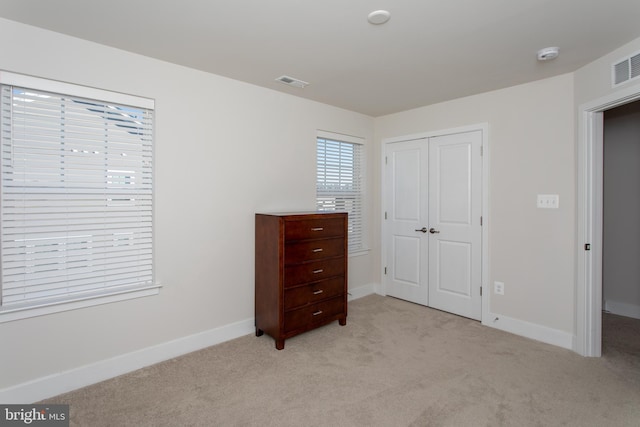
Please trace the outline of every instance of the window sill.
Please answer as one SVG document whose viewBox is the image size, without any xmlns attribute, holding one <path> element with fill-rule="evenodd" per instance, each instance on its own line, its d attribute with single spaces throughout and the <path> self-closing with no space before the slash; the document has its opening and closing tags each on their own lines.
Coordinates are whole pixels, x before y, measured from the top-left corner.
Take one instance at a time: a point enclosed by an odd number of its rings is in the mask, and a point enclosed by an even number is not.
<svg viewBox="0 0 640 427">
<path fill-rule="evenodd" d="M 24 307 L 20 307 L 0 308 L 0 323 L 4 323 L 29 318 L 61 312 L 84 308 L 99 305 L 149 296 L 157 295 L 161 286 L 159 283 L 148 287 L 125 291 L 117 294 L 101 295 L 96 295 L 84 298 L 66 302 L 48 302 L 38 306 Z"/>
</svg>

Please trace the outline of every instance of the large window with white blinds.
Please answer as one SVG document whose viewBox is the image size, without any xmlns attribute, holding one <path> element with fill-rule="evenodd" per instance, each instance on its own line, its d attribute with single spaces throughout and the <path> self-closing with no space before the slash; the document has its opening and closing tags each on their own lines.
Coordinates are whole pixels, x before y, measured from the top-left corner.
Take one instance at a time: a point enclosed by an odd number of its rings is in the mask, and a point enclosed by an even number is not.
<svg viewBox="0 0 640 427">
<path fill-rule="evenodd" d="M 153 100 L 41 79 L 0 72 L 1 191 L 0 224 L 1 251 L 0 316 L 17 311 L 151 290 L 155 288 L 153 267 Z"/>
<path fill-rule="evenodd" d="M 363 232 L 363 151 L 362 139 L 358 138 L 323 132 L 319 133 L 317 139 L 317 210 L 322 211 L 348 211 L 348 244 L 349 252 L 353 253 L 364 249 Z"/>
</svg>

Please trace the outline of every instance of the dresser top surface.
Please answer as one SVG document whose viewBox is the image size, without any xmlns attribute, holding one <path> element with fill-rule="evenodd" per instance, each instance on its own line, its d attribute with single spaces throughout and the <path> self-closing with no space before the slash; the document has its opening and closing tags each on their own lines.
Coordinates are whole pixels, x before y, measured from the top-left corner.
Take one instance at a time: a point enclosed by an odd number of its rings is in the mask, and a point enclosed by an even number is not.
<svg viewBox="0 0 640 427">
<path fill-rule="evenodd" d="M 347 215 L 347 212 L 325 211 L 301 211 L 295 212 L 259 212 L 255 215 L 275 216 L 280 217 L 303 216 L 319 215 L 328 216 L 341 215 Z"/>
</svg>

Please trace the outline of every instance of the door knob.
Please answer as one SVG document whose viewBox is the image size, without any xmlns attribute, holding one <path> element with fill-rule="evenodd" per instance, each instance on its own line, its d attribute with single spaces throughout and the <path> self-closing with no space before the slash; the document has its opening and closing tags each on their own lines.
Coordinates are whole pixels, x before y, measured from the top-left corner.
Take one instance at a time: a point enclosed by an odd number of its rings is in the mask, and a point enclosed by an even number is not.
<svg viewBox="0 0 640 427">
<path fill-rule="evenodd" d="M 415 231 L 417 231 L 425 233 L 428 231 L 426 227 L 424 227 L 420 229 L 416 229 Z"/>
<path fill-rule="evenodd" d="M 432 234 L 440 233 L 440 231 L 438 230 L 433 229 L 435 228 L 430 228 L 429 231 Z"/>
</svg>

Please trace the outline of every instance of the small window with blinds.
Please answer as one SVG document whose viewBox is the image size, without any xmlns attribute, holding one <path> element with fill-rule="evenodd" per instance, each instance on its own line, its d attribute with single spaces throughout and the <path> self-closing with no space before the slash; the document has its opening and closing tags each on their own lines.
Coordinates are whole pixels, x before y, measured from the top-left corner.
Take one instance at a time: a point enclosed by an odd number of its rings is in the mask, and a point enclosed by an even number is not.
<svg viewBox="0 0 640 427">
<path fill-rule="evenodd" d="M 106 297 L 128 294 L 154 289 L 153 258 L 153 100 L 40 79 L 0 72 L 1 109 L 0 122 L 2 158 L 0 223 L 1 251 L 0 314 Z"/>
<path fill-rule="evenodd" d="M 317 211 L 348 211 L 348 244 L 349 252 L 353 253 L 364 249 L 363 231 L 363 147 L 361 138 L 357 138 L 322 132 L 317 136 Z"/>
</svg>

